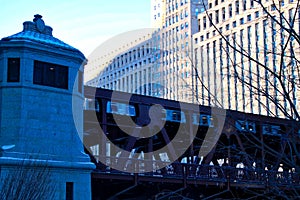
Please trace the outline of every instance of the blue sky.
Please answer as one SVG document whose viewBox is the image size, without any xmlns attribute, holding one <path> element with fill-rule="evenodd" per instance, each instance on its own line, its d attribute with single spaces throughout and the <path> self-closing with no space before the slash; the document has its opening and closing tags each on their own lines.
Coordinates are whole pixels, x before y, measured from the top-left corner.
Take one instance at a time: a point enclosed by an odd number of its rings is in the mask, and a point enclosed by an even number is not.
<svg viewBox="0 0 300 200">
<path fill-rule="evenodd" d="M 98 46 L 112 37 L 125 32 L 142 28 L 150 28 L 150 0 L 75 0 L 70 1 L 58 0 L 0 0 L 0 39 L 18 32 L 22 31 L 22 23 L 25 21 L 32 21 L 34 15 L 38 13 L 42 15 L 46 25 L 50 25 L 53 29 L 53 35 L 58 38 L 80 50 L 87 56 Z"/>
</svg>

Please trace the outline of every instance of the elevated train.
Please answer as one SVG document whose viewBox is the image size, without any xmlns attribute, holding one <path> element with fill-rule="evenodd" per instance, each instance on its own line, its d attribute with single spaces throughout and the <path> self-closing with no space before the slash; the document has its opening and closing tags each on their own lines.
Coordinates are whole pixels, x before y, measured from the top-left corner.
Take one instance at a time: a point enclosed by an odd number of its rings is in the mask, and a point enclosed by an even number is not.
<svg viewBox="0 0 300 200">
<path fill-rule="evenodd" d="M 99 88 L 85 87 L 85 109 L 84 113 L 85 123 L 84 128 L 85 134 L 84 139 L 85 145 L 94 150 L 90 152 L 96 157 L 101 152 L 107 156 L 116 156 L 118 153 L 106 145 L 105 141 L 101 141 L 101 135 L 99 127 L 112 143 L 129 152 L 149 152 L 160 149 L 172 141 L 176 134 L 181 134 L 180 140 L 193 140 L 191 144 L 177 160 L 179 163 L 183 162 L 207 165 L 212 164 L 218 166 L 222 165 L 236 166 L 240 165 L 250 168 L 256 167 L 262 169 L 275 170 L 283 166 L 284 170 L 295 170 L 295 166 L 300 166 L 300 158 L 298 153 L 300 149 L 299 141 L 300 129 L 299 122 L 290 120 L 245 113 L 230 110 L 226 110 L 225 123 L 222 128 L 220 137 L 208 154 L 203 157 L 199 157 L 199 153 L 208 129 L 217 129 L 220 116 L 214 113 L 210 107 L 185 103 L 153 97 L 114 91 Z M 142 132 L 135 136 L 128 134 L 136 130 L 136 126 L 145 127 L 151 123 L 149 111 L 153 105 L 160 105 L 157 109 L 153 111 L 155 117 L 164 123 L 163 128 L 156 126 L 145 128 Z M 196 134 L 194 138 L 190 138 L 191 132 L 196 130 Z M 196 106 L 199 108 L 199 112 L 192 110 Z M 95 154 L 94 147 L 98 148 Z M 96 120 L 90 116 L 96 116 Z"/>
</svg>

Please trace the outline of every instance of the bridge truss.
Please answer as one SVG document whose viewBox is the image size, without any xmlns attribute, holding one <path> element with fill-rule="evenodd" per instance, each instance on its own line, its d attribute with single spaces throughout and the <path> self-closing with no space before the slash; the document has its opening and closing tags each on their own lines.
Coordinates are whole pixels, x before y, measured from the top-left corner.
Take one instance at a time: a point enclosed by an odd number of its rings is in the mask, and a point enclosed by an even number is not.
<svg viewBox="0 0 300 200">
<path fill-rule="evenodd" d="M 199 105 L 195 105 L 145 96 L 120 92 L 97 88 L 85 87 L 85 93 L 86 101 L 84 115 L 84 144 L 86 150 L 97 167 L 92 176 L 93 199 L 105 199 L 109 197 L 128 199 L 139 196 L 143 199 L 181 199 L 188 198 L 192 199 L 241 198 L 254 198 L 258 197 L 271 198 L 293 198 L 300 195 L 300 154 L 299 122 L 271 117 L 242 113 L 237 111 L 216 109 Z M 152 153 L 159 151 L 159 154 Z"/>
</svg>

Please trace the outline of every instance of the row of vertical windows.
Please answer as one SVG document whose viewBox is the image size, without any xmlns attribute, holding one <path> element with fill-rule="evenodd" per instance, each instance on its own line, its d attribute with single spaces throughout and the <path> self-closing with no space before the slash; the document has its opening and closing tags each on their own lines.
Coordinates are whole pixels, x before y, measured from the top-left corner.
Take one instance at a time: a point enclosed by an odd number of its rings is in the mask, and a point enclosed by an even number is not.
<svg viewBox="0 0 300 200">
<path fill-rule="evenodd" d="M 257 23 L 253 26 L 251 31 L 251 26 L 247 27 L 248 41 L 248 47 L 249 57 L 251 56 L 251 52 L 254 52 L 253 55 L 257 60 L 260 59 L 260 54 L 263 53 L 264 57 L 261 61 L 269 68 L 272 60 L 275 73 L 276 71 L 276 41 L 275 37 L 281 38 L 281 42 L 283 45 L 286 39 L 281 28 L 277 34 L 276 28 L 276 24 L 273 20 L 271 23 L 267 20 L 264 20 L 259 22 L 262 24 Z M 253 101 L 249 101 L 249 108 L 253 114 L 253 106 L 258 107 L 257 108 L 258 114 L 264 113 L 263 108 L 265 107 L 269 108 L 272 107 L 271 102 L 267 99 L 262 98 L 265 95 L 269 95 L 270 90 L 268 90 L 272 85 L 277 86 L 276 80 L 275 78 L 274 83 L 268 82 L 262 82 L 259 77 L 264 77 L 265 80 L 267 80 L 270 74 L 265 70 L 257 65 L 255 67 L 255 63 L 249 60 L 249 65 L 245 67 L 243 62 L 245 58 L 242 54 L 240 58 L 242 70 L 241 75 L 242 78 L 246 78 L 251 86 L 252 82 L 258 86 L 248 88 L 250 91 L 250 99 L 257 99 L 258 105 L 253 105 Z M 228 106 L 236 109 L 241 108 L 244 112 L 246 109 L 246 104 L 245 99 L 248 98 L 244 95 L 249 92 L 245 92 L 245 87 L 242 83 L 241 87 L 241 91 L 236 90 L 236 88 L 228 87 L 226 94 L 235 93 L 236 98 L 241 92 L 242 98 L 242 102 L 239 102 L 237 98 L 233 100 L 228 98 Z M 243 43 L 244 31 L 244 29 L 240 29 L 240 39 L 241 43 L 240 45 L 242 49 L 244 48 Z M 231 65 L 236 66 L 237 56 L 235 50 L 231 54 L 233 57 Z M 228 76 L 227 79 L 228 83 L 227 84 L 228 86 L 233 84 L 232 81 L 234 81 L 236 85 L 237 83 L 236 77 L 233 78 Z M 266 94 L 262 95 L 263 94 L 256 90 L 254 94 L 255 87 L 264 89 Z M 231 40 L 236 41 L 237 37 L 236 33 L 232 33 L 233 39 Z M 252 16 L 259 17 L 260 12 L 256 12 Z M 274 96 L 275 100 L 279 97 L 275 90 Z M 290 41 L 291 48 L 293 48 L 293 37 Z M 292 10 L 289 10 L 289 17 L 293 16 Z M 246 20 L 251 21 L 251 16 L 252 15 L 248 15 Z M 274 55 L 270 56 L 268 53 L 271 49 Z M 295 76 L 293 70 L 295 68 L 291 68 L 291 72 L 292 76 Z M 245 76 L 244 72 L 249 71 L 249 75 Z M 222 55 L 222 46 L 220 46 L 220 55 Z M 265 114 L 270 115 L 269 110 L 266 110 Z M 215 51 L 214 42 L 213 40 L 213 54 Z M 275 109 L 276 116 L 278 116 L 278 109 Z M 262 41 L 263 46 L 259 45 L 259 41 Z M 214 63 L 217 56 L 213 55 Z M 281 19 L 283 24 L 288 22 Z M 294 61 L 291 59 L 291 65 L 293 66 Z M 223 64 L 220 56 L 221 61 L 220 62 L 221 67 Z M 283 66 L 287 64 L 287 62 L 283 62 Z M 202 90 L 202 94 L 205 94 L 205 90 Z M 295 96 L 293 97 L 295 102 L 297 101 Z M 200 66 L 203 66 L 202 60 L 201 62 Z M 234 42 L 232 45 L 236 47 Z M 253 51 L 253 47 L 255 47 L 255 51 Z M 291 58 L 295 57 L 291 54 Z M 222 72 L 222 68 L 220 68 L 221 74 Z M 229 75 L 229 71 L 227 68 L 227 72 Z M 293 19 L 289 18 L 290 22 Z M 262 33 L 259 33 L 261 29 Z M 254 32 L 254 38 L 252 35 Z M 273 41 L 269 41 L 270 38 Z M 228 49 L 226 52 L 230 51 Z M 254 78 L 252 78 L 252 73 Z M 229 78 L 231 81 L 230 83 Z"/>
<path fill-rule="evenodd" d="M 104 76 L 101 80 L 100 78 L 100 84 L 102 88 L 117 90 L 128 92 L 132 92 L 140 94 L 142 94 L 142 86 L 134 89 L 134 87 L 138 87 L 138 85 L 142 85 L 145 86 L 146 84 L 150 84 L 152 81 L 151 77 L 152 73 L 151 74 L 151 69 L 149 66 L 148 70 L 144 69 L 141 71 L 135 72 L 134 74 L 126 75 L 126 77 L 115 77 L 115 79 L 111 78 L 112 79 L 105 79 L 105 77 Z M 161 73 L 154 73 L 153 75 L 154 79 L 160 77 L 156 77 Z M 146 91 L 143 94 L 147 95 Z M 121 84 L 122 82 L 122 86 L 121 88 Z M 126 83 L 125 81 L 126 78 Z"/>
<path fill-rule="evenodd" d="M 106 66 L 105 74 L 104 72 L 100 77 L 102 77 L 99 79 L 101 83 L 102 79 L 103 81 L 108 80 L 112 80 L 114 78 L 121 77 L 119 76 L 124 75 L 128 73 L 130 72 L 128 71 L 132 71 L 139 68 L 148 65 L 146 64 L 151 64 L 151 58 L 148 58 L 148 63 L 146 58 L 143 62 L 141 61 L 126 67 L 126 71 L 125 68 L 125 66 L 119 66 L 123 68 L 124 69 L 120 69 L 114 73 L 112 73 L 112 70 L 115 68 L 111 67 L 115 65 L 115 63 L 110 64 L 107 68 Z"/>
<path fill-rule="evenodd" d="M 137 49 L 138 50 L 133 50 L 126 53 L 114 59 L 112 63 L 106 70 L 112 70 L 123 65 L 133 61 L 137 59 L 138 58 L 145 57 L 143 56 L 151 54 L 154 50 L 155 49 L 151 48 L 147 45 L 144 47 L 143 45 L 142 47 Z M 147 60 L 143 61 L 146 62 L 146 61 Z"/>
<path fill-rule="evenodd" d="M 239 24 L 241 25 L 245 24 L 245 20 L 243 17 L 239 19 Z M 232 23 L 232 27 L 234 28 L 237 27 L 238 24 L 237 21 L 233 21 Z M 250 14 L 248 15 L 247 16 L 247 20 L 248 22 L 252 21 L 252 15 Z M 206 28 L 206 17 L 204 17 L 203 20 L 203 27 Z M 230 28 L 230 24 L 226 24 L 225 26 L 225 30 L 229 30 Z M 204 41 L 205 38 L 203 34 L 202 36 L 201 34 L 200 39 L 201 42 Z M 256 12 L 255 13 L 255 18 L 257 18 L 261 15 L 259 15 L 259 11 L 258 11 Z M 208 33 L 206 33 L 206 39 L 209 39 L 210 38 L 210 34 Z M 213 33 L 212 36 L 215 36 L 216 34 L 216 30 L 213 30 L 212 33 Z M 223 31 L 222 27 L 220 27 L 218 28 L 221 33 Z M 198 39 L 195 40 L 198 42 Z M 212 26 L 212 24 L 209 25 Z M 200 28 L 200 25 L 199 26 Z"/>
<path fill-rule="evenodd" d="M 166 8 L 167 13 L 173 11 L 177 10 L 179 8 L 179 4 L 176 0 L 175 5 L 173 2 L 172 6 L 170 3 L 167 10 Z M 188 3 L 188 0 L 181 0 L 180 2 L 180 6 L 184 6 L 183 5 Z M 171 1 L 168 2 L 171 3 Z"/>
<path fill-rule="evenodd" d="M 34 66 L 33 83 L 36 84 L 42 85 L 59 88 L 66 89 L 68 89 L 68 67 L 39 61 L 34 61 Z"/>
<path fill-rule="evenodd" d="M 177 14 L 172 16 L 171 18 L 171 16 L 167 18 L 165 22 L 165 26 L 167 27 L 175 23 L 179 22 L 179 17 L 178 12 Z M 183 19 L 188 17 L 189 15 L 188 11 L 186 9 L 183 13 L 183 10 L 180 14 L 180 19 L 183 20 Z"/>
<path fill-rule="evenodd" d="M 203 28 L 201 29 L 205 30 L 207 27 L 207 20 L 209 23 L 209 27 L 212 26 L 212 23 L 218 24 L 222 19 L 222 22 L 228 18 L 232 18 L 234 12 L 236 15 L 240 14 L 241 11 L 243 11 L 247 10 L 247 4 L 246 0 L 243 0 L 242 5 L 242 9 L 240 6 L 240 1 L 238 0 L 236 0 L 234 4 L 230 4 L 229 4 L 227 8 L 224 7 L 219 10 L 215 10 L 214 13 L 210 13 L 208 17 L 206 16 L 203 17 L 202 22 Z M 254 5 L 254 1 L 252 0 L 250 0 L 250 7 L 251 9 Z M 254 13 L 256 17 L 259 17 L 259 13 L 258 11 Z M 251 15 L 248 16 L 248 21 L 251 21 Z M 200 24 L 200 19 L 199 21 L 199 31 L 201 27 Z M 227 16 L 226 18 L 226 14 L 227 12 Z M 211 6 L 208 7 L 211 8 Z M 234 10 L 232 9 L 235 8 Z"/>
<path fill-rule="evenodd" d="M 55 64 L 38 61 L 35 60 L 34 62 L 33 83 L 36 84 L 42 85 L 59 88 L 66 89 L 68 89 L 68 67 Z M 19 82 L 20 80 L 20 58 L 8 58 L 7 67 L 7 82 Z M 83 78 L 82 72 L 79 73 L 78 82 L 78 88 L 79 92 L 82 92 L 82 88 Z"/>
</svg>

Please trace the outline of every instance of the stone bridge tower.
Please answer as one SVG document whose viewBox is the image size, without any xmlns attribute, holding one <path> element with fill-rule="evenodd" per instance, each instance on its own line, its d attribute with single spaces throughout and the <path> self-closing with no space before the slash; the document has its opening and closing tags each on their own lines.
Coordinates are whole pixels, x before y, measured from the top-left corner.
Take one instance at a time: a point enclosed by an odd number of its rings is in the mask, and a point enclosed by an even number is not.
<svg viewBox="0 0 300 200">
<path fill-rule="evenodd" d="M 5 187 L 5 178 L 10 174 L 16 174 L 21 169 L 33 169 L 32 174 L 39 174 L 42 170 L 48 177 L 41 176 L 39 180 L 47 178 L 47 182 L 53 190 L 54 199 L 91 199 L 91 172 L 94 167 L 89 158 L 85 153 L 81 139 L 83 132 L 83 68 L 86 63 L 86 58 L 80 51 L 54 37 L 50 26 L 45 25 L 41 15 L 35 15 L 33 21 L 27 21 L 23 23 L 23 31 L 5 38 L 0 41 L 0 145 L 0 170 L 2 181 L 0 187 Z"/>
</svg>

